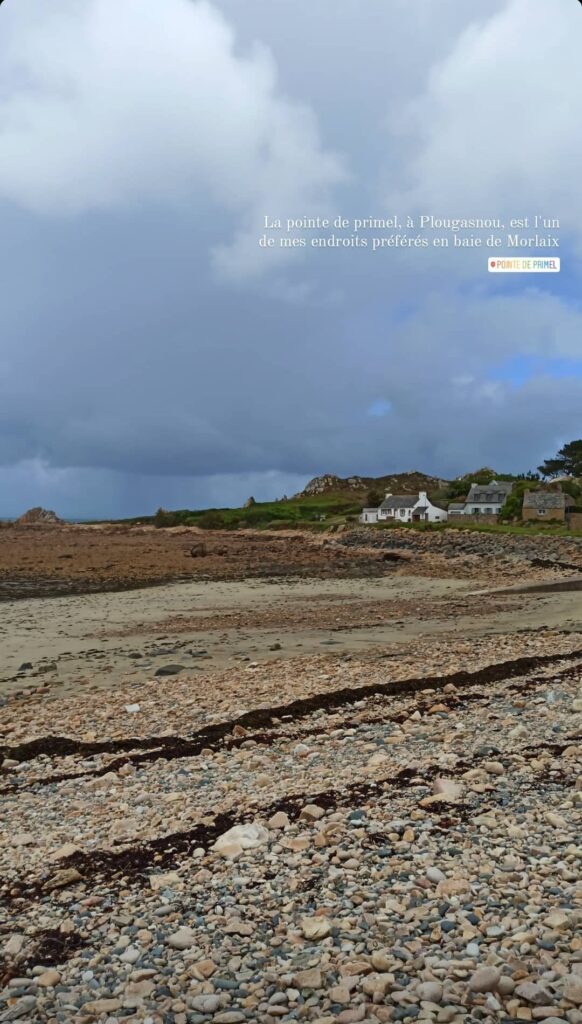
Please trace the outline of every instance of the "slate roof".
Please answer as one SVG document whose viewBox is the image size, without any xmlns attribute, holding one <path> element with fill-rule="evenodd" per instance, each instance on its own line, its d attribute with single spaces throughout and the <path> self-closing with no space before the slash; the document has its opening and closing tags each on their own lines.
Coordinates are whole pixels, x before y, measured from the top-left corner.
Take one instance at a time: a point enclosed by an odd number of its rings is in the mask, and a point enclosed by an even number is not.
<svg viewBox="0 0 582 1024">
<path fill-rule="evenodd" d="M 471 484 L 470 492 L 467 498 L 467 503 L 504 503 L 507 496 L 511 493 L 513 486 L 512 482 L 508 481 L 494 481 L 486 485 L 483 485 L 475 483 Z"/>
<path fill-rule="evenodd" d="M 540 509 L 564 509 L 569 505 L 574 503 L 570 496 L 560 492 L 538 491 L 526 491 L 524 495 L 523 506 L 525 508 Z"/>
<path fill-rule="evenodd" d="M 465 506 L 465 502 L 453 502 L 449 504 L 448 509 L 450 511 L 460 511 L 464 510 Z"/>
<path fill-rule="evenodd" d="M 418 495 L 391 495 L 385 498 L 380 507 L 383 510 L 396 509 L 411 508 L 415 506 L 418 501 Z"/>
</svg>

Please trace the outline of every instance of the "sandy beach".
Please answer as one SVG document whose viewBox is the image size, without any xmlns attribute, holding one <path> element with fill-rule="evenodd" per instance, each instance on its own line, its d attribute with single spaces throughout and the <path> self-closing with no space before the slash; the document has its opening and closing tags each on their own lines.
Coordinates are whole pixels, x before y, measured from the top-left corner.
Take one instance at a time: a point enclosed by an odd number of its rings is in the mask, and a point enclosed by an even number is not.
<svg viewBox="0 0 582 1024">
<path fill-rule="evenodd" d="M 3 603 L 0 627 L 0 694 L 41 686 L 54 697 L 89 691 L 113 689 L 125 682 L 144 682 L 170 666 L 176 673 L 200 673 L 246 661 L 265 662 L 329 652 L 360 653 L 390 645 L 405 645 L 410 639 L 431 636 L 471 637 L 540 627 L 582 629 L 582 596 L 577 591 L 553 594 L 477 593 L 470 581 L 399 576 L 360 580 L 292 580 L 208 581 L 201 583 L 179 583 L 115 593 L 21 600 Z"/>
</svg>

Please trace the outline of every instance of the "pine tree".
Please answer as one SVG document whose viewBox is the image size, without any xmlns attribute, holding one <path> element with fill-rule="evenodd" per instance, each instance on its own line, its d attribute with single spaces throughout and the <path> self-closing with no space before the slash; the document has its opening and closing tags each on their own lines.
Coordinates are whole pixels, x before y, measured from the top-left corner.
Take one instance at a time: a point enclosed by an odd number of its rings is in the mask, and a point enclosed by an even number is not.
<svg viewBox="0 0 582 1024">
<path fill-rule="evenodd" d="M 538 467 L 539 471 L 546 477 L 554 477 L 562 475 L 578 477 L 582 477 L 582 438 L 566 444 L 560 449 L 555 457 L 546 460 L 543 464 Z"/>
</svg>

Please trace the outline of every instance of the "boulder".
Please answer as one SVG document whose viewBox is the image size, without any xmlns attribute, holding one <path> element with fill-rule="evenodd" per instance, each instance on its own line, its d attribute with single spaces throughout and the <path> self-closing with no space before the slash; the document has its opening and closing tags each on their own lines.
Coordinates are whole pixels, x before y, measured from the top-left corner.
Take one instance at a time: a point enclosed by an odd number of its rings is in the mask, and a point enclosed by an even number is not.
<svg viewBox="0 0 582 1024">
<path fill-rule="evenodd" d="M 197 541 L 190 549 L 190 557 L 195 558 L 204 557 L 207 553 L 206 545 L 201 541 Z"/>
<path fill-rule="evenodd" d="M 64 525 L 64 520 L 60 519 L 54 511 L 45 509 L 41 507 L 34 507 L 26 512 L 16 520 L 15 526 L 43 526 Z"/>
</svg>

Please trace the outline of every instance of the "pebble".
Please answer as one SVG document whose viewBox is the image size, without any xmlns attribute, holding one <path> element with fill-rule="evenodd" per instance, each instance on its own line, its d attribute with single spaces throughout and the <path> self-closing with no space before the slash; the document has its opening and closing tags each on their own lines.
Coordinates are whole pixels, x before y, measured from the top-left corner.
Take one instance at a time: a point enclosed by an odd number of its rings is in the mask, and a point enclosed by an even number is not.
<svg viewBox="0 0 582 1024">
<path fill-rule="evenodd" d="M 478 969 L 471 977 L 469 981 L 469 990 L 478 993 L 486 993 L 495 991 L 498 985 L 500 977 L 500 972 L 497 968 L 485 966 Z"/>
<path fill-rule="evenodd" d="M 183 926 L 169 936 L 167 940 L 168 945 L 175 949 L 182 950 L 190 949 L 197 944 L 198 938 L 197 933 L 189 927 Z"/>
</svg>

